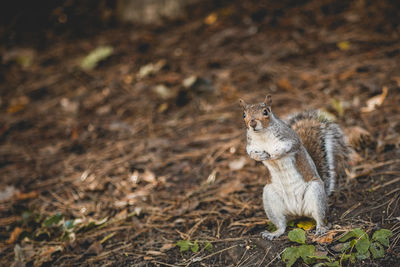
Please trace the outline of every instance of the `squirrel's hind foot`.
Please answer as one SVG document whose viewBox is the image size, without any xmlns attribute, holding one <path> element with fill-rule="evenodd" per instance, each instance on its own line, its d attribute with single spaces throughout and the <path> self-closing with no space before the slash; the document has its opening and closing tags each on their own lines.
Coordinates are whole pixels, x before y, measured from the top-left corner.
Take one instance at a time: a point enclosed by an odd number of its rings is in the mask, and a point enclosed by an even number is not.
<svg viewBox="0 0 400 267">
<path fill-rule="evenodd" d="M 272 240 L 277 237 L 281 236 L 284 232 L 282 232 L 278 230 L 277 231 L 270 233 L 272 232 L 266 231 L 261 232 L 261 237 L 264 239 L 268 240 Z"/>
<path fill-rule="evenodd" d="M 325 234 L 329 229 L 327 226 L 317 226 L 315 233 L 317 236 L 320 236 Z"/>
</svg>

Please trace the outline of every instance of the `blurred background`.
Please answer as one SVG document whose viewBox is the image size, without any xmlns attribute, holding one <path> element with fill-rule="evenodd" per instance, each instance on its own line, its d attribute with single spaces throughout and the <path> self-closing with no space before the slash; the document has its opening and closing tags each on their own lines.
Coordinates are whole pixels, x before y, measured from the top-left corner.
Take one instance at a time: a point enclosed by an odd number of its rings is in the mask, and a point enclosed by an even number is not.
<svg viewBox="0 0 400 267">
<path fill-rule="evenodd" d="M 292 112 L 313 108 L 323 109 L 350 134 L 355 133 L 363 137 L 356 147 L 359 157 L 331 201 L 329 221 L 341 231 L 357 226 L 366 229 L 385 227 L 394 231 L 395 236 L 384 259 L 368 259 L 364 263 L 370 266 L 396 264 L 399 260 L 399 217 L 400 95 L 400 2 L 393 0 L 374 1 L 364 0 L 335 1 L 331 0 L 232 1 L 190 0 L 93 0 L 40 1 L 14 0 L 0 3 L 0 266 L 94 265 L 164 264 L 187 265 L 191 255 L 180 252 L 175 245 L 179 240 L 207 240 L 220 252 L 201 261 L 207 266 L 226 266 L 234 264 L 261 265 L 271 261 L 283 264 L 277 256 L 287 245 L 287 240 L 280 240 L 272 245 L 259 240 L 258 233 L 265 229 L 266 219 L 261 204 L 261 192 L 266 179 L 266 169 L 245 155 L 245 134 L 238 97 L 250 102 L 261 102 L 267 93 L 273 94 L 273 109 L 281 118 Z M 250 243 L 255 244 L 251 256 L 241 257 Z M 336 243 L 325 245 L 332 255 L 338 255 L 332 248 Z M 196 257 L 211 255 L 202 249 Z"/>
</svg>

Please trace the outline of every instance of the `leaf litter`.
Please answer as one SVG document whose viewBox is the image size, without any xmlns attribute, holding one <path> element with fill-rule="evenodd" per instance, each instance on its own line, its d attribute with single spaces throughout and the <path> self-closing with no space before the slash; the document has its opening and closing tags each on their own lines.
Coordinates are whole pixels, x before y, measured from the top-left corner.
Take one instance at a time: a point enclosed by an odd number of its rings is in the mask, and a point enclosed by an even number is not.
<svg viewBox="0 0 400 267">
<path fill-rule="evenodd" d="M 359 157 L 350 176 L 339 181 L 338 188 L 331 198 L 328 221 L 336 227 L 315 241 L 338 256 L 345 245 L 334 251 L 340 235 L 358 227 L 374 234 L 377 227 L 393 230 L 393 236 L 372 236 L 369 240 L 370 258 L 364 260 L 363 265 L 394 265 L 398 260 L 399 250 L 398 246 L 399 172 L 399 148 L 395 141 L 399 136 L 399 67 L 398 39 L 391 34 L 392 20 L 373 20 L 368 28 L 360 22 L 341 21 L 347 12 L 357 12 L 359 17 L 369 18 L 371 11 L 377 19 L 388 10 L 396 11 L 385 4 L 367 3 L 336 10 L 337 14 L 329 14 L 329 2 L 311 1 L 296 7 L 282 8 L 283 3 L 270 3 L 266 12 L 264 5 L 255 1 L 234 1 L 226 7 L 230 12 L 198 6 L 199 12 L 183 23 L 170 28 L 138 27 L 133 33 L 127 29 L 113 29 L 72 42 L 58 42 L 45 51 L 36 51 L 34 61 L 18 69 L 10 60 L 1 80 L 0 153 L 0 173 L 3 187 L 11 186 L 23 194 L 5 194 L 0 204 L 2 245 L 0 264 L 7 266 L 14 261 L 15 251 L 20 262 L 39 266 L 47 262 L 56 265 L 129 265 L 146 264 L 187 265 L 201 259 L 201 264 L 208 266 L 279 264 L 279 254 L 287 248 L 288 233 L 273 242 L 262 240 L 259 235 L 269 224 L 262 207 L 262 189 L 268 179 L 265 167 L 248 159 L 244 146 L 245 140 L 240 109 L 236 102 L 239 97 L 251 100 L 263 99 L 267 91 L 274 93 L 275 111 L 279 115 L 310 108 L 321 108 L 332 114 L 343 127 L 364 140 L 355 144 Z M 69 58 L 80 58 L 90 43 L 93 52 L 106 40 L 118 40 L 112 44 L 114 52 L 95 57 L 89 71 L 79 71 Z M 175 245 L 180 240 L 189 240 L 193 246 L 182 255 Z M 62 219 L 45 228 L 43 221 L 62 214 Z M 136 51 L 140 41 L 150 52 Z M 212 244 L 213 250 L 202 249 L 203 241 Z M 10 238 L 18 227 L 23 230 L 14 240 Z M 361 252 L 365 252 L 366 241 L 357 245 Z M 341 40 L 348 40 L 349 46 L 337 47 Z M 310 231 L 305 238 L 313 237 L 311 226 L 302 225 Z M 304 247 L 301 252 L 312 254 L 310 247 Z M 24 220 L 27 211 L 34 215 Z M 322 12 L 324 16 L 308 17 Z M 32 92 L 45 91 L 44 96 Z M 381 246 L 387 251 L 383 258 Z M 373 29 L 387 30 L 383 34 Z M 356 257 L 348 254 L 349 261 Z"/>
</svg>

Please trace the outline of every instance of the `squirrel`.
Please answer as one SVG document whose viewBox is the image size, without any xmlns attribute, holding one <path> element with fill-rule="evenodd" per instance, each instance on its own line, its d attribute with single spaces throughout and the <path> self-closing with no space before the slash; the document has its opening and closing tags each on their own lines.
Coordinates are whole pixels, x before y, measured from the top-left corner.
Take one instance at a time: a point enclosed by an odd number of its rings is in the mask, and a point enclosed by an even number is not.
<svg viewBox="0 0 400 267">
<path fill-rule="evenodd" d="M 263 190 L 263 206 L 269 220 L 276 226 L 277 230 L 273 232 L 265 231 L 261 233 L 262 237 L 270 240 L 281 235 L 285 232 L 287 219 L 291 217 L 312 217 L 316 222 L 316 235 L 323 235 L 328 229 L 324 222 L 327 211 L 328 196 L 334 191 L 337 177 L 343 175 L 351 149 L 347 142 L 344 134 L 339 125 L 330 120 L 321 112 L 313 110 L 291 115 L 284 121 L 278 118 L 272 111 L 271 105 L 272 103 L 271 96 L 267 95 L 263 103 L 255 104 L 247 104 L 242 99 L 238 100 L 243 109 L 243 117 L 247 130 L 247 140 L 246 151 L 250 158 L 263 163 L 269 171 L 270 175 Z"/>
</svg>

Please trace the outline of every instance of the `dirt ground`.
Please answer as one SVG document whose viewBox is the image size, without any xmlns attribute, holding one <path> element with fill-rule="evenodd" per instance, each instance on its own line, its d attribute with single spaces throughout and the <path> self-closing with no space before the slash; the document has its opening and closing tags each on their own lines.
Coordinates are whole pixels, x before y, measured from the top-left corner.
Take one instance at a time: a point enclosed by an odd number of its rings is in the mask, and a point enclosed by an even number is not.
<svg viewBox="0 0 400 267">
<path fill-rule="evenodd" d="M 45 39 L 12 39 L 1 45 L 0 94 L 0 265 L 7 266 L 189 266 L 284 266 L 280 256 L 284 249 L 292 244 L 286 234 L 271 242 L 260 237 L 268 222 L 261 203 L 262 189 L 268 175 L 265 167 L 248 158 L 245 152 L 245 131 L 238 99 L 242 98 L 249 102 L 261 102 L 267 93 L 273 94 L 273 110 L 281 117 L 300 110 L 318 108 L 329 112 L 350 135 L 363 128 L 365 138 L 355 146 L 360 157 L 347 172 L 330 200 L 328 220 L 338 234 L 359 227 L 369 232 L 382 228 L 391 229 L 394 233 L 384 259 L 357 261 L 358 266 L 396 266 L 400 261 L 400 105 L 400 6 L 394 1 L 276 1 L 238 1 L 206 2 L 188 7 L 188 16 L 161 26 L 102 26 L 87 35 L 58 34 L 58 27 L 47 29 Z M 82 59 L 99 45 L 111 45 L 115 51 L 93 70 L 83 71 L 78 67 Z M 201 245 L 198 252 L 180 252 L 175 243 L 181 240 L 198 240 Z M 56 215 L 62 217 L 61 223 L 75 222 L 68 231 L 48 221 Z M 332 255 L 337 241 L 319 245 L 318 249 Z M 15 54 L 26 54 L 30 62 L 16 60 Z M 368 110 L 368 101 L 375 97 L 379 103 Z M 207 241 L 213 245 L 211 251 L 203 248 Z"/>
</svg>

